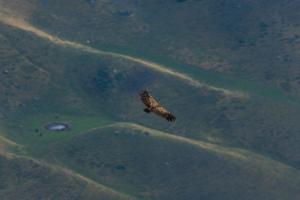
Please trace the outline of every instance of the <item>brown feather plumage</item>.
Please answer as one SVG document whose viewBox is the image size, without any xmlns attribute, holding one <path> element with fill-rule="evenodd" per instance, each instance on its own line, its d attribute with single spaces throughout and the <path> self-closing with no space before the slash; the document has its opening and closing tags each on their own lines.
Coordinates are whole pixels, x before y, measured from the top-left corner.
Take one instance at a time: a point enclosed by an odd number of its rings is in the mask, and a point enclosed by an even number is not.
<svg viewBox="0 0 300 200">
<path fill-rule="evenodd" d="M 175 121 L 176 119 L 176 118 L 173 114 L 168 111 L 162 106 L 158 103 L 158 101 L 145 90 L 140 95 L 142 101 L 145 105 L 147 107 L 145 110 L 145 112 L 153 112 L 158 115 L 163 117 L 169 121 Z"/>
</svg>

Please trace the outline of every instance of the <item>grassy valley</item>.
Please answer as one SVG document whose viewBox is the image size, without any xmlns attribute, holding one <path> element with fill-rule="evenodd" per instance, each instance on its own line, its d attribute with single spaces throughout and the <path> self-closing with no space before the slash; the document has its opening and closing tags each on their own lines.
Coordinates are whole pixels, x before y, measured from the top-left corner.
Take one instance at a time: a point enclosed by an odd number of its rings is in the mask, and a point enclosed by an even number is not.
<svg viewBox="0 0 300 200">
<path fill-rule="evenodd" d="M 85 1 L 41 1 L 31 0 L 23 4 L 17 0 L 7 4 L 0 0 L 0 92 L 0 181 L 0 196 L 6 199 L 113 199 L 249 199 L 296 200 L 299 195 L 297 187 L 300 183 L 299 117 L 300 113 L 298 87 L 294 79 L 297 75 L 297 59 L 274 63 L 274 48 L 281 54 L 292 51 L 296 44 L 285 44 L 284 35 L 293 30 L 297 32 L 297 23 L 294 19 L 286 29 L 286 21 L 273 23 L 275 16 L 269 14 L 274 12 L 284 20 L 296 15 L 294 11 L 284 12 L 294 4 L 288 0 L 282 8 L 279 1 L 261 1 L 172 1 Z M 154 115 L 144 113 L 138 94 L 142 89 L 147 89 L 164 105 L 176 115 L 177 121 L 171 124 Z M 61 122 L 70 124 L 70 130 L 59 132 L 46 131 L 45 126 L 52 122 Z M 282 36 L 276 33 L 283 30 Z M 262 55 L 263 51 L 271 54 Z M 274 38 L 278 39 L 270 45 Z"/>
</svg>

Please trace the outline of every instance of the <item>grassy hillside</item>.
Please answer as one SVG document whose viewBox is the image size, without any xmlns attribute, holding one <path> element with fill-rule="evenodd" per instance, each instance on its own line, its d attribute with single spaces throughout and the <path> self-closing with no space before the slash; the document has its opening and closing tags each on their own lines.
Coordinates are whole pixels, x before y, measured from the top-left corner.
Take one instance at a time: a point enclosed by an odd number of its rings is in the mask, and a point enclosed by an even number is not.
<svg viewBox="0 0 300 200">
<path fill-rule="evenodd" d="M 0 195 L 8 199 L 17 199 L 24 195 L 25 199 L 38 199 L 42 196 L 49 199 L 161 199 L 296 199 L 300 194 L 296 188 L 300 181 L 300 145 L 299 129 L 300 107 L 296 79 L 297 75 L 297 60 L 284 55 L 282 62 L 276 61 L 277 57 L 295 49 L 297 39 L 287 42 L 284 38 L 287 33 L 296 34 L 298 26 L 296 20 L 290 20 L 290 25 L 284 20 L 297 18 L 293 1 L 288 1 L 283 5 L 278 1 L 257 1 L 158 1 L 85 1 L 39 1 L 31 0 L 24 3 L 14 0 L 9 3 L 0 0 L 0 103 L 0 121 L 1 181 Z M 146 88 L 164 105 L 176 115 L 177 121 L 171 124 L 152 114 L 145 114 L 137 93 Z M 61 122 L 70 124 L 70 130 L 63 132 L 53 132 L 45 129 L 45 125 L 52 122 Z M 17 187 L 18 181 L 23 183 Z"/>
<path fill-rule="evenodd" d="M 300 183 L 299 171 L 271 160 L 245 151 L 187 139 L 133 124 L 118 124 L 88 132 L 73 138 L 67 142 L 58 143 L 48 148 L 47 158 L 54 162 L 63 163 L 87 176 L 111 186 L 115 186 L 119 190 L 136 196 L 140 199 L 252 199 L 296 199 L 298 194 L 297 187 Z"/>
<path fill-rule="evenodd" d="M 231 0 L 213 1 L 209 0 L 197 1 L 185 1 L 179 2 L 175 0 L 159 1 L 98 1 L 94 4 L 84 0 L 78 1 L 65 0 L 48 2 L 40 1 L 36 4 L 37 8 L 33 13 L 32 22 L 38 26 L 48 30 L 57 35 L 91 45 L 100 48 L 107 48 L 156 60 L 160 62 L 171 62 L 180 63 L 187 68 L 201 68 L 216 71 L 270 84 L 289 94 L 297 95 L 299 90 L 298 75 L 299 56 L 297 49 L 299 45 L 299 28 L 297 6 L 297 2 L 292 0 L 276 1 L 265 0 L 261 1 L 247 1 Z"/>
<path fill-rule="evenodd" d="M 19 157 L 8 154 L 1 154 L 0 157 L 1 184 L 0 182 L 1 190 L 1 198 L 4 199 L 106 199 L 134 199 L 126 195 L 116 192 L 97 183 L 83 177 L 71 171 L 63 169 L 59 167 L 47 165 L 37 161 L 24 157 Z"/>
</svg>

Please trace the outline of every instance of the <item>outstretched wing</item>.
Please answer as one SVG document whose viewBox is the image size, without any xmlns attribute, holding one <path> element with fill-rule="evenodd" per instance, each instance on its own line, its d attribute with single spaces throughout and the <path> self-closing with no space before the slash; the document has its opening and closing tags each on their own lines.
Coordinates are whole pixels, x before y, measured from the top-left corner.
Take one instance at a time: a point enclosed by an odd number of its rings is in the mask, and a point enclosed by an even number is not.
<svg viewBox="0 0 300 200">
<path fill-rule="evenodd" d="M 169 121 L 175 121 L 176 119 L 176 118 L 173 114 L 168 111 L 163 107 L 161 106 L 160 106 L 153 108 L 153 110 L 152 111 L 157 114 L 163 117 Z"/>
<path fill-rule="evenodd" d="M 142 102 L 144 103 L 147 108 L 152 109 L 155 107 L 157 107 L 161 105 L 150 95 L 149 94 L 147 91 L 144 91 L 140 94 Z"/>
<path fill-rule="evenodd" d="M 148 109 L 156 114 L 161 116 L 168 120 L 169 121 L 175 121 L 176 119 L 176 118 L 173 114 L 168 111 L 157 102 L 146 90 L 140 94 L 141 98 L 141 99 L 145 105 Z"/>
</svg>

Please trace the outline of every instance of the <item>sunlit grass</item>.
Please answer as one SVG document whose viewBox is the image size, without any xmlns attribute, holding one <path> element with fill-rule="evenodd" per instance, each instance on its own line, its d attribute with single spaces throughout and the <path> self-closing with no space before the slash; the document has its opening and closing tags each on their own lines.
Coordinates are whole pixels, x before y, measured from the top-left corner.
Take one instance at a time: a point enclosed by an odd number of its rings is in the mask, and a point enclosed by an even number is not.
<svg viewBox="0 0 300 200">
<path fill-rule="evenodd" d="M 24 117 L 23 121 L 19 122 L 22 127 L 19 134 L 24 136 L 22 142 L 26 145 L 28 153 L 34 156 L 42 156 L 46 148 L 49 144 L 70 139 L 72 136 L 79 134 L 92 128 L 102 126 L 111 123 L 111 121 L 105 117 L 92 115 L 91 116 L 79 115 L 52 114 L 39 114 L 31 116 Z M 62 122 L 66 123 L 70 125 L 70 130 L 62 131 L 50 131 L 45 128 L 45 125 L 52 122 Z"/>
</svg>

